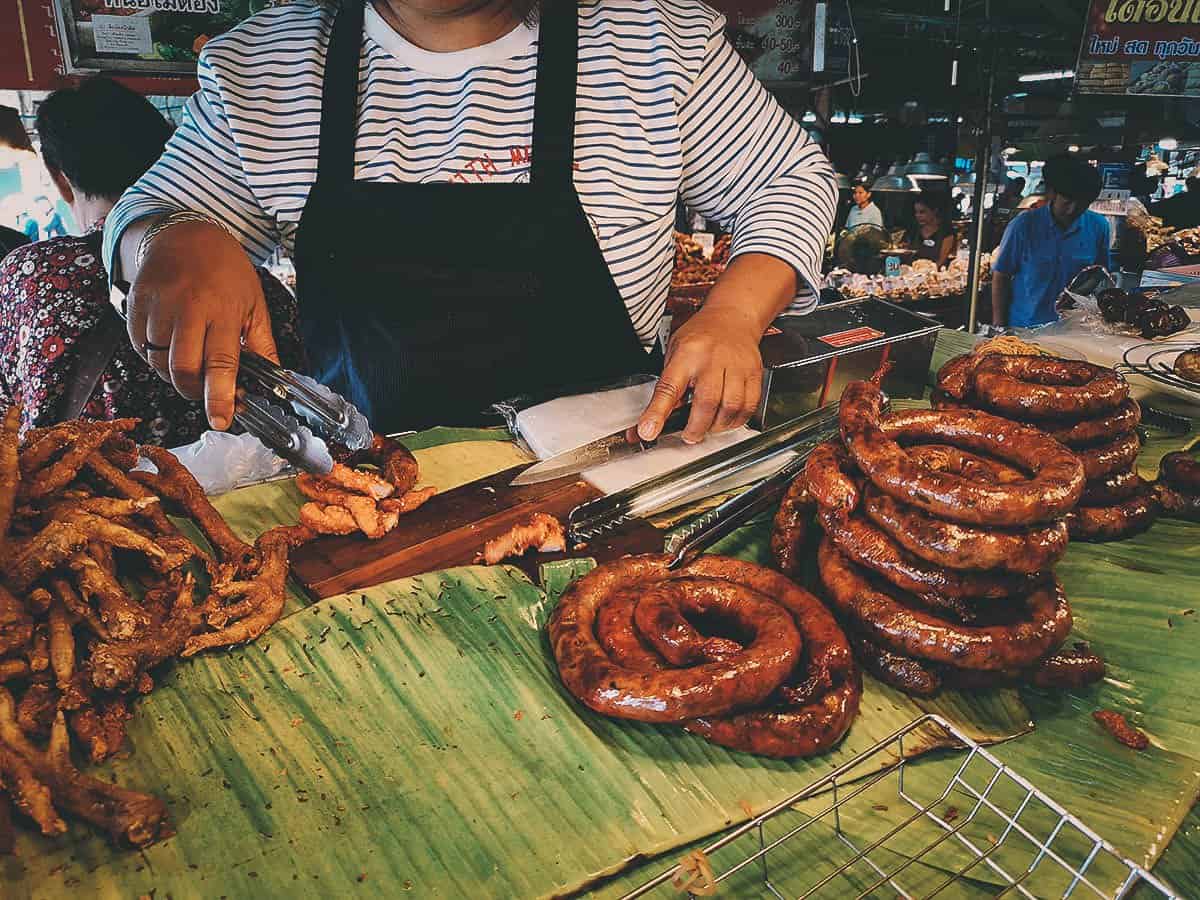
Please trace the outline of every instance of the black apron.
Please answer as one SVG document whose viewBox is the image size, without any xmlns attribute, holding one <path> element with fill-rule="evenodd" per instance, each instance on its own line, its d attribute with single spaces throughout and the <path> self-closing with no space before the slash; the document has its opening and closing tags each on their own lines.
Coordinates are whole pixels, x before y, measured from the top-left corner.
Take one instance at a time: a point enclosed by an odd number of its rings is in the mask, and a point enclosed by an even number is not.
<svg viewBox="0 0 1200 900">
<path fill-rule="evenodd" d="M 318 171 L 298 226 L 295 259 L 301 327 L 314 376 L 358 405 L 378 431 L 480 422 L 489 403 L 523 393 L 549 393 L 558 385 L 608 380 L 637 372 L 656 372 L 658 358 L 643 351 L 572 182 L 577 60 L 577 6 L 568 0 L 542 4 L 530 183 L 394 183 L 355 181 L 354 163 L 364 0 L 346 0 L 335 17 L 325 72 Z"/>
</svg>

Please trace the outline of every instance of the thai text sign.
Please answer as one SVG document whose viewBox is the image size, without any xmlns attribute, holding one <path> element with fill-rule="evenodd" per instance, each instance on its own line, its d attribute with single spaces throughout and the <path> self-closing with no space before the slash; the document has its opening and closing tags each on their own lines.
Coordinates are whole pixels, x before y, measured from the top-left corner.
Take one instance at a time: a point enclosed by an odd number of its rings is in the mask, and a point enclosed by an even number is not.
<svg viewBox="0 0 1200 900">
<path fill-rule="evenodd" d="M 1143 94 L 1162 96 L 1200 96 L 1200 0 L 1092 0 L 1082 41 L 1076 75 L 1076 89 L 1084 93 Z"/>
</svg>

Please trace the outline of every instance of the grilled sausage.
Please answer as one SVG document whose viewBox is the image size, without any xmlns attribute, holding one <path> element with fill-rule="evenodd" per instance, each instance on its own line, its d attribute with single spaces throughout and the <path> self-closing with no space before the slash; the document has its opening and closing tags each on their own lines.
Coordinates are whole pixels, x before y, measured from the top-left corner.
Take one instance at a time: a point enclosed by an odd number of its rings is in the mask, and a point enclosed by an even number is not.
<svg viewBox="0 0 1200 900">
<path fill-rule="evenodd" d="M 853 382 L 844 391 L 840 411 L 841 431 L 851 457 L 864 474 L 884 493 L 951 521 L 979 525 L 1023 526 L 1059 518 L 1076 505 L 1084 486 L 1083 465 L 1062 445 L 1037 430 L 986 413 L 971 411 L 910 410 L 894 413 L 881 420 L 883 394 L 869 382 Z M 991 485 L 951 473 L 933 471 L 919 464 L 899 443 L 942 442 L 993 456 L 1034 474 L 1028 480 L 1000 485 Z M 810 477 L 810 490 L 816 491 Z"/>
<path fill-rule="evenodd" d="M 1045 584 L 1031 591 L 1025 598 L 1023 616 L 1010 624 L 974 626 L 954 624 L 913 606 L 882 585 L 871 581 L 826 538 L 822 542 L 818 557 L 821 579 L 836 613 L 871 640 L 899 654 L 963 668 L 999 671 L 1026 668 L 1062 644 L 1073 623 L 1067 599 L 1057 583 Z"/>
<path fill-rule="evenodd" d="M 1042 420 L 1063 417 L 1083 418 L 1107 414 L 1123 404 L 1129 396 L 1129 385 L 1116 370 L 1081 361 L 1037 356 L 988 355 L 977 363 L 970 374 L 971 394 L 985 407 L 1000 414 L 1026 420 Z"/>
<path fill-rule="evenodd" d="M 1152 526 L 1161 512 L 1161 505 L 1157 495 L 1148 484 L 1140 479 L 1139 491 L 1127 499 L 1110 507 L 1079 507 L 1067 516 L 1067 521 L 1072 541 L 1103 542 L 1121 540 L 1143 532 Z"/>
<path fill-rule="evenodd" d="M 777 595 L 777 599 L 791 612 L 803 636 L 804 659 L 767 708 L 727 717 L 700 717 L 686 724 L 686 729 L 725 747 L 772 757 L 806 757 L 827 751 L 843 738 L 858 712 L 862 688 L 861 673 L 855 663 L 846 637 L 826 607 L 811 594 L 793 585 L 790 589 Z"/>
<path fill-rule="evenodd" d="M 583 703 L 601 714 L 650 722 L 679 722 L 699 716 L 720 715 L 761 703 L 793 672 L 800 657 L 802 640 L 790 613 L 774 601 L 787 593 L 802 590 L 783 576 L 750 563 L 723 557 L 707 556 L 673 574 L 667 568 L 668 558 L 659 554 L 628 557 L 599 567 L 572 584 L 559 600 L 548 625 L 551 646 L 565 687 Z M 697 616 L 715 615 L 736 624 L 738 632 L 752 635 L 743 651 L 725 660 L 684 668 L 649 671 L 628 668 L 613 658 L 596 637 L 596 617 L 601 606 L 615 596 L 631 590 L 642 596 L 657 586 L 672 593 L 681 610 Z"/>
</svg>

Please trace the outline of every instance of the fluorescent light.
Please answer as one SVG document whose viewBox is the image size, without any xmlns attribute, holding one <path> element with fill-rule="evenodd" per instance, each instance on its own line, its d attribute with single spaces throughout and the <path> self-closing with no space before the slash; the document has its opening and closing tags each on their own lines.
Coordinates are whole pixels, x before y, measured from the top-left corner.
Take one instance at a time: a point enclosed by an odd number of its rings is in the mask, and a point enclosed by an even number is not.
<svg viewBox="0 0 1200 900">
<path fill-rule="evenodd" d="M 1017 99 L 1028 97 L 1028 92 L 1018 92 L 1009 95 L 1010 98 Z"/>
<path fill-rule="evenodd" d="M 1072 153 L 1076 153 L 1080 152 L 1080 145 L 1073 144 L 1068 147 L 1068 152 Z"/>
<path fill-rule="evenodd" d="M 1178 141 L 1173 138 L 1166 137 L 1161 139 L 1157 142 L 1160 148 L 1167 151 L 1173 151 L 1177 149 L 1178 145 Z"/>
<path fill-rule="evenodd" d="M 1075 74 L 1074 70 L 1054 70 L 1048 71 L 1029 73 L 1019 76 L 1018 82 L 1034 82 L 1067 79 L 1073 78 Z"/>
</svg>

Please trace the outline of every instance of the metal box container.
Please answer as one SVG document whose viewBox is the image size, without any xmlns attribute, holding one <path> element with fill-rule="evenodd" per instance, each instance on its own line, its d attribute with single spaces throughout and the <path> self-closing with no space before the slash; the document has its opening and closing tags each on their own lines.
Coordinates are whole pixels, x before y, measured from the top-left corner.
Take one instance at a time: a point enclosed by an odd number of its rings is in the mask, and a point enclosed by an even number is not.
<svg viewBox="0 0 1200 900">
<path fill-rule="evenodd" d="M 892 303 L 871 297 L 818 306 L 812 313 L 802 316 L 781 316 L 760 343 L 764 367 L 763 395 L 752 426 L 765 429 L 837 400 L 848 382 L 869 378 L 885 359 L 893 364 L 883 383 L 891 397 L 923 397 L 938 326 L 936 321 Z"/>
</svg>

